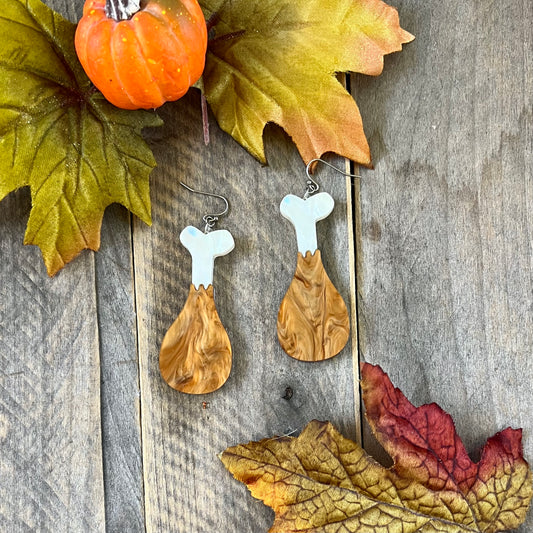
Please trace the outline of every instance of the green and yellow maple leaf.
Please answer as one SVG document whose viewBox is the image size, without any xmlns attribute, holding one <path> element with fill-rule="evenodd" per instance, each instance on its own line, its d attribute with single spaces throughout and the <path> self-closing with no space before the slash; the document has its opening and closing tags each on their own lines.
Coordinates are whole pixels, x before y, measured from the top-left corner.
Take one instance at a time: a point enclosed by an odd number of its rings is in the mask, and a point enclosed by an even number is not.
<svg viewBox="0 0 533 533">
<path fill-rule="evenodd" d="M 0 50 L 0 200 L 9 193 L 23 186 L 30 186 L 32 207 L 24 242 L 40 246 L 49 275 L 53 275 L 84 248 L 99 249 L 102 218 L 105 208 L 112 203 L 121 203 L 145 222 L 150 223 L 149 175 L 155 164 L 154 156 L 140 135 L 143 127 L 160 125 L 161 121 L 154 113 L 142 111 L 133 112 L 120 110 L 108 103 L 94 88 L 79 64 L 74 47 L 74 26 L 38 0 L 3 0 L 0 21 L 0 34 L 3 38 Z"/>
<path fill-rule="evenodd" d="M 208 18 L 215 15 L 215 36 L 210 40 L 203 79 L 205 95 L 222 129 L 230 134 L 259 160 L 265 162 L 263 131 L 267 123 L 272 122 L 282 127 L 292 138 L 306 162 L 327 152 L 334 152 L 367 166 L 371 164 L 370 153 L 357 104 L 335 77 L 336 72 L 355 72 L 373 75 L 379 75 L 383 68 L 383 55 L 399 50 L 414 37 L 400 27 L 397 11 L 380 0 L 264 0 L 259 2 L 247 0 L 199 0 Z"/>
<path fill-rule="evenodd" d="M 508 428 L 489 439 L 482 451 L 480 462 L 474 463 L 469 457 L 456 431 L 451 417 L 435 404 L 414 407 L 379 367 L 365 364 L 362 368 L 362 385 L 367 417 L 376 436 L 394 460 L 394 465 L 387 469 L 376 462 L 356 443 L 342 436 L 330 423 L 313 421 L 296 437 L 276 437 L 229 448 L 221 455 L 224 466 L 240 481 L 246 484 L 253 495 L 275 510 L 277 517 L 269 533 L 494 533 L 518 527 L 524 520 L 533 494 L 531 469 L 522 456 L 521 431 Z"/>
</svg>

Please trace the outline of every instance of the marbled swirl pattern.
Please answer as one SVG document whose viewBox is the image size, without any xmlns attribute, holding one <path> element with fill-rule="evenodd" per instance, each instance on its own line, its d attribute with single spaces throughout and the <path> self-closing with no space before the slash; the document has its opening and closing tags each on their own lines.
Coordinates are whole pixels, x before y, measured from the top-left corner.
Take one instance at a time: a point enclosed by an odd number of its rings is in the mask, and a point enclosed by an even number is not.
<svg viewBox="0 0 533 533">
<path fill-rule="evenodd" d="M 213 286 L 209 285 L 206 290 L 202 284 L 198 290 L 191 284 L 188 297 L 183 309 L 164 337 L 160 352 L 160 369 L 162 377 L 173 388 L 189 394 L 200 394 L 212 392 L 221 387 L 227 379 L 230 373 L 232 361 L 232 353 L 230 341 L 216 310 L 213 294 Z"/>
<path fill-rule="evenodd" d="M 349 337 L 349 318 L 346 306 L 342 298 L 330 280 L 322 264 L 320 249 L 313 254 L 307 252 L 305 256 L 299 253 L 295 275 L 279 309 L 277 325 L 279 341 L 282 347 L 291 357 L 305 361 L 316 361 L 331 358 L 341 351 Z"/>
</svg>

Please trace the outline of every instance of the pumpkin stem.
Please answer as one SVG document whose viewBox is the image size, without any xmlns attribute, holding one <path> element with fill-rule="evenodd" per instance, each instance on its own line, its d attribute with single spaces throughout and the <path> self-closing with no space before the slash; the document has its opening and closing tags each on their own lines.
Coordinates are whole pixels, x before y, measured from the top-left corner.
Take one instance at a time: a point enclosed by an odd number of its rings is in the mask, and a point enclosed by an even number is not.
<svg viewBox="0 0 533 533">
<path fill-rule="evenodd" d="M 141 0 L 106 0 L 106 4 L 105 8 L 106 16 L 113 19 L 117 21 L 126 20 L 130 19 L 133 15 L 139 11 L 140 9 Z"/>
</svg>

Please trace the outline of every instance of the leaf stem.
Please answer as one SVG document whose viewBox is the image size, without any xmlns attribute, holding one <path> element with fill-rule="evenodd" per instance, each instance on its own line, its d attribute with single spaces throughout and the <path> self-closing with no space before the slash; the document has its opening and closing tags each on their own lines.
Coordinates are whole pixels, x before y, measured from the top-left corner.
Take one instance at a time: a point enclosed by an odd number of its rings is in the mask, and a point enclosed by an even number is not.
<svg viewBox="0 0 533 533">
<path fill-rule="evenodd" d="M 220 11 L 215 11 L 209 18 L 206 22 L 206 25 L 208 32 L 217 24 L 220 19 Z"/>
<path fill-rule="evenodd" d="M 106 4 L 105 8 L 106 14 L 108 18 L 112 18 L 117 21 L 130 19 L 132 16 L 140 10 L 140 6 L 141 0 L 106 0 Z"/>
<path fill-rule="evenodd" d="M 202 120 L 203 128 L 204 144 L 209 146 L 210 140 L 209 121 L 207 104 L 207 100 L 203 91 L 201 93 L 201 102 Z"/>
</svg>

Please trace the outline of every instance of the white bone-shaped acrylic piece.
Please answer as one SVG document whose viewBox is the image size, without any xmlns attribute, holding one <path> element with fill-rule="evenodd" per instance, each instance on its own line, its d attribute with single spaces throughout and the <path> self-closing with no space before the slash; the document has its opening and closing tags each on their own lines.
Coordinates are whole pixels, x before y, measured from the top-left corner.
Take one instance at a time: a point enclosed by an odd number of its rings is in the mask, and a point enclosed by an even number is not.
<svg viewBox="0 0 533 533">
<path fill-rule="evenodd" d="M 316 222 L 325 218 L 331 213 L 334 207 L 334 200 L 327 192 L 320 192 L 306 199 L 290 194 L 284 197 L 280 205 L 281 214 L 293 224 L 296 232 L 298 251 L 304 256 L 309 250 L 313 255 L 317 248 Z"/>
<path fill-rule="evenodd" d="M 193 226 L 188 226 L 180 233 L 180 240 L 190 253 L 192 257 L 192 282 L 198 291 L 201 284 L 206 288 L 213 283 L 214 259 L 227 254 L 233 250 L 235 245 L 234 240 L 230 232 L 226 230 L 218 230 L 205 233 Z"/>
</svg>

